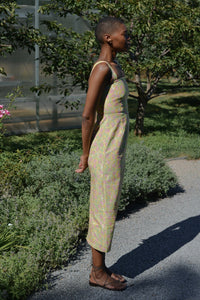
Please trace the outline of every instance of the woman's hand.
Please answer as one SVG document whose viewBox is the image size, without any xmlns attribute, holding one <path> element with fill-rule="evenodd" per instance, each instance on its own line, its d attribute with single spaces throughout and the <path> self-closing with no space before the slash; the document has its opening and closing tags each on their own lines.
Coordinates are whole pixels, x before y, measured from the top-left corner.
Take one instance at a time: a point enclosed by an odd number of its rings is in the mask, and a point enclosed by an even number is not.
<svg viewBox="0 0 200 300">
<path fill-rule="evenodd" d="M 88 156 L 86 156 L 82 155 L 80 159 L 79 168 L 75 170 L 76 173 L 80 173 L 84 172 L 84 171 L 88 166 Z"/>
</svg>

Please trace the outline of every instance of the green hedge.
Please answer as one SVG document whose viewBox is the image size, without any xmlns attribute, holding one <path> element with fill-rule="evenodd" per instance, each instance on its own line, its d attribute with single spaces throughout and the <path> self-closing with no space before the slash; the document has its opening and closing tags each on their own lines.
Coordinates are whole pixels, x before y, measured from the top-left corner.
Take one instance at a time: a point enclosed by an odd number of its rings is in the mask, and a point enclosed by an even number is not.
<svg viewBox="0 0 200 300">
<path fill-rule="evenodd" d="M 88 171 L 80 175 L 74 172 L 79 162 L 79 152 L 66 153 L 62 152 L 47 156 L 38 156 L 25 162 L 18 161 L 16 166 L 11 162 L 12 169 L 9 170 L 9 182 L 4 181 L 6 188 L 0 200 L 0 214 L 4 224 L 11 224 L 10 229 L 16 234 L 16 246 L 0 255 L 0 298 L 9 299 L 25 299 L 27 295 L 36 288 L 50 269 L 59 267 L 66 263 L 75 252 L 80 239 L 84 239 L 87 229 L 89 201 L 89 183 L 90 179 Z M 151 151 L 141 144 L 128 145 L 126 168 L 119 209 L 123 211 L 130 202 L 138 201 L 151 200 L 166 194 L 168 190 L 176 185 L 177 179 L 170 169 L 166 166 L 163 159 L 159 153 Z"/>
</svg>

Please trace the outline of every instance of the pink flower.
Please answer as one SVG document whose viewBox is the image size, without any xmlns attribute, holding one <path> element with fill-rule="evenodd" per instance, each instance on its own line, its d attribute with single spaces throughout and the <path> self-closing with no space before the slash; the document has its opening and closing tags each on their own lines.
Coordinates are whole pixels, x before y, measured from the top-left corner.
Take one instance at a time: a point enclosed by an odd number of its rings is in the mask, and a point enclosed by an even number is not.
<svg viewBox="0 0 200 300">
<path fill-rule="evenodd" d="M 10 116 L 10 112 L 9 111 L 5 109 L 4 112 L 6 115 Z"/>
<path fill-rule="evenodd" d="M 8 110 L 4 109 L 3 110 L 3 105 L 0 105 L 0 118 L 1 118 L 5 115 L 10 116 L 10 112 Z"/>
</svg>

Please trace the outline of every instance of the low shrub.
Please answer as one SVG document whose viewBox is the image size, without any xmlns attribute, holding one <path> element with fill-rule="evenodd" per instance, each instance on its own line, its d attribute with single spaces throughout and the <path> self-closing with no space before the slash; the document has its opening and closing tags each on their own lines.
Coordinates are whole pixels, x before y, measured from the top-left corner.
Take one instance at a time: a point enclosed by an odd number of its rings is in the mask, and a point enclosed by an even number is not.
<svg viewBox="0 0 200 300">
<path fill-rule="evenodd" d="M 42 198 L 32 197 L 25 193 L 22 197 L 13 197 L 8 200 L 10 204 L 6 215 L 4 214 L 4 221 L 11 222 L 13 231 L 21 238 L 18 242 L 20 247 L 18 252 L 16 248 L 12 248 L 10 252 L 4 251 L 0 257 L 0 290 L 4 291 L 4 299 L 25 299 L 28 294 L 40 285 L 38 283 L 45 279 L 45 276 L 50 269 L 54 269 L 66 263 L 72 255 L 74 255 L 80 239 L 83 238 L 87 226 L 88 214 L 88 210 L 82 206 L 78 206 L 77 201 L 72 203 L 64 210 L 60 209 L 59 214 L 57 209 L 56 213 L 52 212 L 51 204 L 48 208 L 48 203 L 44 204 Z M 6 200 L 2 201 L 0 215 L 4 210 L 6 206 Z M 9 256 L 11 260 L 9 262 Z"/>
<path fill-rule="evenodd" d="M 46 156 L 56 154 L 62 151 L 69 153 L 76 150 L 81 148 L 82 144 L 81 131 L 80 129 L 74 129 L 72 130 L 64 130 L 49 132 L 30 133 L 25 135 L 16 136 L 14 135 L 5 137 L 5 142 L 2 148 L 2 151 L 10 154 L 18 152 L 27 156 L 40 156 L 38 155 Z M 1 153 L 1 148 L 0 151 Z"/>
<path fill-rule="evenodd" d="M 67 130 L 63 131 L 44 133 L 33 133 L 22 136 L 14 136 L 4 137 L 5 141 L 2 148 L 0 147 L 0 196 L 3 194 L 7 194 L 18 195 L 23 194 L 24 187 L 26 186 L 26 180 L 27 176 L 26 171 L 27 163 L 35 159 L 41 162 L 46 157 L 52 157 L 60 153 L 61 149 L 66 155 L 72 153 L 76 150 L 81 148 L 81 130 Z"/>
<path fill-rule="evenodd" d="M 71 202 L 78 201 L 80 206 L 83 201 L 85 204 L 85 199 L 88 199 L 89 195 L 90 183 L 90 178 L 88 170 L 82 174 L 75 173 L 75 169 L 77 168 L 79 162 L 80 152 L 73 152 L 70 154 L 66 153 L 62 153 L 54 155 L 39 159 L 33 159 L 26 167 L 26 190 L 29 194 L 33 195 L 38 195 L 40 198 L 45 200 L 44 202 L 48 200 L 48 206 L 54 205 L 51 209 L 56 208 L 55 206 L 63 205 L 68 207 L 66 195 Z"/>
<path fill-rule="evenodd" d="M 26 163 L 22 162 L 23 166 L 18 172 L 18 177 L 16 181 L 12 180 L 8 189 L 10 193 L 6 193 L 1 197 L 0 214 L 2 218 L 2 222 L 6 224 L 10 223 L 15 234 L 19 237 L 18 243 L 22 248 L 14 248 L 8 252 L 4 252 L 0 257 L 0 287 L 5 299 L 23 299 L 35 289 L 51 268 L 56 268 L 65 264 L 76 251 L 77 246 L 80 240 L 85 237 L 88 221 L 90 178 L 88 170 L 82 174 L 77 174 L 74 170 L 78 167 L 80 152 L 62 153 L 52 154 L 54 155 L 36 157 Z M 142 144 L 138 145 L 128 145 L 127 154 L 127 161 L 124 181 L 119 209 L 123 211 L 130 202 L 148 200 L 153 196 L 161 196 L 167 193 L 168 189 L 176 184 L 176 178 L 172 172 L 165 164 L 159 153 L 149 151 L 149 149 Z"/>
<path fill-rule="evenodd" d="M 135 201 L 139 202 L 150 201 L 162 196 L 166 195 L 170 188 L 174 188 L 177 183 L 177 179 L 175 175 L 170 168 L 166 165 L 162 156 L 158 151 L 150 151 L 149 148 L 140 143 L 141 144 L 135 144 L 129 145 L 127 150 L 126 157 L 126 162 L 125 173 L 120 203 L 119 210 L 123 210 L 130 203 Z"/>
<path fill-rule="evenodd" d="M 39 263 L 35 259 L 35 255 L 33 255 L 27 250 L 23 249 L 16 253 L 10 252 L 12 253 L 6 253 L 0 257 L 0 300 L 21 299 L 26 299 L 25 295 L 29 295 L 35 288 L 44 277 L 44 270 L 40 268 Z"/>
</svg>

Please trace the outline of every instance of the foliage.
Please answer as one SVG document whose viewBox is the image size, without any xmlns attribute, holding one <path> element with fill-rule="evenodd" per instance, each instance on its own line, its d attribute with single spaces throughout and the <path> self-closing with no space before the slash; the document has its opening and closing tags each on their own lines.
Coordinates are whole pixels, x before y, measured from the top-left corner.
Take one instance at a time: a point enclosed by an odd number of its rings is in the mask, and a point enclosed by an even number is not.
<svg viewBox="0 0 200 300">
<path fill-rule="evenodd" d="M 15 244 L 16 242 L 16 238 L 15 234 L 12 230 L 11 226 L 13 225 L 11 224 L 0 224 L 0 256 L 3 251 L 7 251 L 11 249 Z M 8 227 L 9 226 L 11 227 Z"/>
<path fill-rule="evenodd" d="M 94 26 L 102 15 L 113 15 L 125 19 L 131 38 L 131 46 L 129 54 L 120 55 L 119 59 L 127 75 L 128 80 L 135 84 L 136 88 L 134 93 L 129 94 L 138 100 L 138 108 L 135 129 L 136 135 L 141 135 L 143 130 L 144 115 L 148 101 L 159 94 L 156 89 L 160 80 L 165 76 L 173 75 L 177 76 L 179 84 L 187 81 L 198 84 L 199 79 L 200 57 L 199 59 L 200 27 L 199 19 L 200 11 L 200 0 L 169 1 L 145 0 L 139 1 L 131 0 L 123 1 L 119 0 L 103 1 L 88 1 L 54 0 L 46 3 L 40 7 L 41 14 L 52 14 L 55 18 L 43 21 L 41 33 L 33 28 L 31 17 L 27 16 L 26 22 L 20 22 L 16 13 L 17 5 L 15 0 L 4 0 L 0 6 L 1 20 L 1 29 L 0 55 L 7 55 L 19 47 L 27 47 L 28 51 L 34 50 L 34 44 L 38 44 L 40 48 L 40 60 L 43 67 L 43 72 L 48 76 L 53 76 L 57 78 L 57 87 L 60 94 L 65 95 L 72 92 L 74 85 L 87 89 L 87 83 L 93 61 L 97 57 L 98 47 L 94 35 Z M 63 25 L 63 18 L 68 18 L 69 14 L 79 16 L 88 26 L 88 30 L 82 34 L 78 33 Z M 39 93 L 43 91 L 49 92 L 53 87 L 45 82 L 42 86 L 31 89 Z M 0 72 L 5 75 L 5 71 L 1 67 Z M 66 106 L 71 105 L 66 101 Z"/>
<path fill-rule="evenodd" d="M 35 158 L 46 156 L 56 154 L 62 150 L 66 153 L 71 153 L 75 149 L 80 149 L 82 144 L 81 143 L 81 134 L 80 130 L 68 130 L 64 131 L 45 133 L 35 133 L 29 134 L 25 136 L 12 136 L 4 138 L 4 143 L 0 152 L 0 158 L 1 162 L 0 169 L 0 196 L 2 193 L 11 194 L 15 194 L 25 185 L 27 173 L 26 172 L 26 167 L 27 163 Z"/>
<path fill-rule="evenodd" d="M 102 15 L 112 15 L 124 18 L 131 36 L 131 47 L 128 55 L 121 55 L 120 60 L 129 80 L 135 84 L 136 88 L 136 93 L 130 95 L 138 100 L 138 107 L 135 131 L 136 135 L 142 135 L 143 129 L 144 115 L 147 103 L 151 98 L 156 96 L 156 88 L 160 80 L 164 76 L 175 75 L 180 79 L 180 83 L 186 80 L 198 83 L 199 75 L 200 60 L 199 56 L 200 28 L 199 18 L 200 12 L 200 1 L 196 0 L 186 1 L 160 1 L 154 0 L 148 1 L 144 0 L 140 1 L 122 1 L 118 0 L 106 1 L 79 1 L 73 2 L 70 0 L 54 0 L 40 8 L 42 13 L 49 13 L 52 11 L 62 17 L 67 17 L 69 13 L 77 15 L 90 22 L 90 30 L 81 35 L 65 29 L 59 24 L 54 21 L 45 24 L 49 30 L 54 33 L 54 39 L 49 40 L 50 46 L 49 50 L 41 44 L 42 58 L 45 73 L 49 75 L 55 73 L 61 81 L 60 90 L 64 93 L 68 92 L 64 83 L 67 73 L 73 77 L 73 84 L 81 84 L 82 87 L 87 87 L 87 82 L 92 63 L 92 59 L 96 54 L 98 47 L 95 42 L 93 30 L 95 24 Z M 47 36 L 44 43 L 48 44 L 48 38 Z M 144 76 L 146 79 L 144 83 Z"/>
<path fill-rule="evenodd" d="M 39 43 L 41 53 L 40 60 L 43 67 L 43 71 L 46 76 L 49 76 L 53 74 L 56 75 L 57 81 L 57 88 L 59 93 L 65 96 L 73 91 L 73 87 L 77 85 L 81 86 L 82 89 L 86 88 L 87 84 L 87 80 L 89 76 L 91 69 L 93 61 L 92 62 L 93 53 L 92 49 L 94 44 L 94 35 L 90 32 L 85 33 L 84 36 L 75 32 L 71 29 L 67 29 L 60 24 L 55 21 L 47 21 L 43 22 L 49 32 L 54 32 L 53 36 L 49 41 L 49 36 L 43 36 Z M 44 84 L 38 88 L 39 92 L 44 91 L 48 92 L 54 87 L 50 85 Z M 55 51 L 55 46 L 56 44 L 57 51 Z M 64 103 L 69 106 L 68 102 Z"/>
<path fill-rule="evenodd" d="M 0 257 L 0 300 L 6 300 L 17 299 L 19 300 L 26 299 L 26 295 L 30 294 L 43 278 L 44 278 L 43 271 L 40 267 L 38 262 L 35 260 L 35 256 L 30 253 L 26 250 L 23 249 L 16 253 L 7 253 Z"/>
<path fill-rule="evenodd" d="M 0 215 L 4 224 L 12 223 L 12 229 L 18 237 L 17 241 L 19 246 L 24 248 L 15 247 L 4 253 L 0 258 L 0 288 L 5 299 L 25 299 L 27 295 L 37 287 L 50 269 L 59 267 L 68 262 L 70 257 L 75 254 L 79 241 L 85 237 L 88 222 L 90 177 L 88 171 L 82 174 L 77 174 L 74 171 L 79 161 L 80 151 L 66 152 L 57 151 L 56 153 L 51 153 L 44 155 L 37 155 L 33 154 L 32 159 L 25 160 L 22 156 L 21 169 L 17 164 L 18 172 L 17 177 L 15 173 L 14 162 L 12 166 L 7 168 L 7 172 L 11 174 L 14 173 L 13 178 L 17 178 L 17 180 L 7 181 L 7 187 L 0 199 Z M 136 201 L 151 200 L 153 196 L 160 196 L 166 193 L 168 189 L 176 184 L 176 179 L 172 172 L 166 167 L 161 156 L 156 152 L 152 153 L 141 144 L 128 147 L 127 156 L 128 163 L 127 164 L 123 189 L 119 209 L 123 211 L 129 203 Z"/>
<path fill-rule="evenodd" d="M 127 152 L 127 161 L 126 165 L 124 181 L 122 191 L 120 207 L 124 209 L 123 205 L 126 206 L 128 202 L 137 201 L 137 202 L 149 200 L 150 201 L 155 199 L 166 195 L 170 188 L 175 187 L 177 180 L 175 176 L 169 167 L 165 165 L 165 163 L 162 157 L 159 152 L 151 151 L 141 143 L 129 145 Z"/>
<path fill-rule="evenodd" d="M 2 155 L 12 155 L 12 151 L 15 156 L 18 153 L 24 154 L 28 160 L 28 156 L 41 155 L 46 155 L 59 153 L 60 150 L 65 151 L 70 153 L 72 151 L 81 148 L 81 142 L 82 140 L 81 135 L 81 131 L 78 129 L 74 129 L 72 130 L 64 130 L 49 132 L 29 133 L 31 134 L 17 136 L 15 135 L 6 137 L 6 142 L 2 149 Z"/>
</svg>

